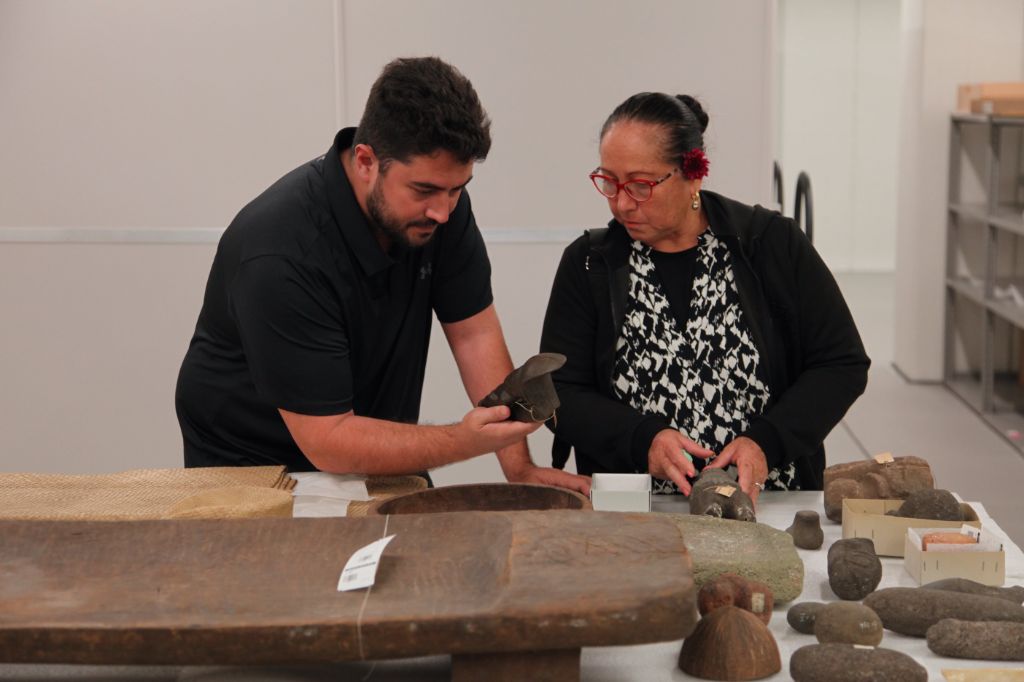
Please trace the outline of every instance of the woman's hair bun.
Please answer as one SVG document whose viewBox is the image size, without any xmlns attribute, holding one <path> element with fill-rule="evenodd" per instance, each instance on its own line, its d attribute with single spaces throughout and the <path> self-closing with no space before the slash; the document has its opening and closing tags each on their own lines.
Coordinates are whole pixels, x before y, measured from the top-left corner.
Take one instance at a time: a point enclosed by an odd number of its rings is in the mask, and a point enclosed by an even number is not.
<svg viewBox="0 0 1024 682">
<path fill-rule="evenodd" d="M 698 122 L 702 133 L 706 130 L 709 121 L 709 117 L 698 100 L 689 95 L 682 94 L 676 96 L 694 115 Z"/>
</svg>

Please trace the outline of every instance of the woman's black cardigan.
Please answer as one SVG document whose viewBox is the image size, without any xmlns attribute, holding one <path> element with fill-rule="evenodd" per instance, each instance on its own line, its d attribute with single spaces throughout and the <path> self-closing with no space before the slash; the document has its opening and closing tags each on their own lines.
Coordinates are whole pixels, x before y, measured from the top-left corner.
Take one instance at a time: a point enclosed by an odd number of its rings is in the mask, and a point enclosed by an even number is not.
<svg viewBox="0 0 1024 682">
<path fill-rule="evenodd" d="M 758 348 L 772 397 L 763 415 L 752 419 L 746 434 L 764 449 L 770 469 L 795 461 L 798 482 L 804 490 L 821 490 L 825 458 L 823 440 L 864 390 L 870 363 L 848 308 L 831 273 L 793 220 L 759 206 L 749 206 L 708 191 L 700 192 L 712 233 L 729 247 L 743 314 Z M 547 422 L 554 432 L 553 464 L 560 469 L 568 459 L 570 447 L 574 447 L 578 472 L 647 472 L 647 451 L 656 432 L 669 427 L 663 417 L 643 414 L 616 398 L 612 388 L 615 345 L 625 314 L 628 294 L 630 238 L 623 227 L 613 219 L 607 229 L 591 230 L 565 248 L 553 285 L 543 327 L 541 351 L 563 353 L 569 360 L 553 377 L 561 402 L 556 423 Z"/>
</svg>

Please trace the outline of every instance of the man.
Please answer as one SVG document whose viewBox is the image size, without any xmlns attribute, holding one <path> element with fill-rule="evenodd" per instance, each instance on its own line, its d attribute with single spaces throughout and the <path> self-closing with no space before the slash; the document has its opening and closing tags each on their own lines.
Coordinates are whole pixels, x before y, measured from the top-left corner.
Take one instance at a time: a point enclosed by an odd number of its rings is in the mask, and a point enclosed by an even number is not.
<svg viewBox="0 0 1024 682">
<path fill-rule="evenodd" d="M 440 321 L 473 405 L 500 383 L 513 368 L 492 301 L 489 261 L 464 188 L 472 178 L 474 162 L 485 158 L 490 148 L 489 121 L 470 82 L 451 66 L 434 57 L 390 62 L 373 86 L 359 128 L 340 131 L 329 153 L 285 175 L 240 212 L 220 239 L 195 333 L 179 374 L 175 403 L 183 435 L 186 466 L 285 464 L 292 470 L 391 475 L 415 473 L 496 450 L 509 481 L 553 484 L 586 492 L 590 479 L 532 465 L 525 439 L 538 425 L 507 421 L 508 407 L 474 408 L 457 425 L 417 425 L 433 310 Z"/>
</svg>

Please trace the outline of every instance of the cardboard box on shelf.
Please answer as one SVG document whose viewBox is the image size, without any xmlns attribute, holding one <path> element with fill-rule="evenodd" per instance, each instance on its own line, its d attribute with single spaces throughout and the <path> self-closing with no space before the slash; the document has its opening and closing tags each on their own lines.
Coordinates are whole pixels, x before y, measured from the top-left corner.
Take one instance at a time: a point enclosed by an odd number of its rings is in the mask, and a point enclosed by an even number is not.
<svg viewBox="0 0 1024 682">
<path fill-rule="evenodd" d="M 985 530 L 980 530 L 978 543 L 971 545 L 930 545 L 928 550 L 922 549 L 922 537 L 928 533 L 950 529 L 929 527 L 925 528 L 908 528 L 905 536 L 904 559 L 904 568 L 919 585 L 949 578 L 966 578 L 989 586 L 1003 586 L 1005 579 L 1005 555 L 1001 542 Z"/>
<path fill-rule="evenodd" d="M 1024 99 L 1004 99 L 985 98 L 974 100 L 971 105 L 971 113 L 1010 117 L 1015 116 L 1024 116 Z"/>
<path fill-rule="evenodd" d="M 904 500 L 887 500 L 853 499 L 843 499 L 843 538 L 863 537 L 873 540 L 876 553 L 880 556 L 904 557 L 905 537 L 908 528 L 926 528 L 958 529 L 964 524 L 978 528 L 982 525 L 977 514 L 967 503 L 961 503 L 965 521 L 941 521 L 893 516 L 887 516 L 886 512 L 899 509 Z"/>
<path fill-rule="evenodd" d="M 981 82 L 977 83 L 962 84 L 958 86 L 957 105 L 957 111 L 964 113 L 970 112 L 977 113 L 999 113 L 991 112 L 975 111 L 972 105 L 977 100 L 1024 100 L 1024 82 Z"/>
</svg>

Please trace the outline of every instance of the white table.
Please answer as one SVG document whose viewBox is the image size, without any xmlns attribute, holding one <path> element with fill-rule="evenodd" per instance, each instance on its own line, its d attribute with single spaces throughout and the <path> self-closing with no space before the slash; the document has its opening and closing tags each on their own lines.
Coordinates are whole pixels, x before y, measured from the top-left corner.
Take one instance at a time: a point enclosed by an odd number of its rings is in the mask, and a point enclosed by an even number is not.
<svg viewBox="0 0 1024 682">
<path fill-rule="evenodd" d="M 805 567 L 804 587 L 800 596 L 792 602 L 777 606 L 769 626 L 778 644 L 783 665 L 782 672 L 765 680 L 789 680 L 788 661 L 793 652 L 803 646 L 817 642 L 813 635 L 804 635 L 793 630 L 786 621 L 786 612 L 791 605 L 803 601 L 838 601 L 828 585 L 826 557 L 828 547 L 842 536 L 841 525 L 825 519 L 821 492 L 766 492 L 760 496 L 757 521 L 782 530 L 791 525 L 796 511 L 803 509 L 818 511 L 822 518 L 824 542 L 820 550 L 798 550 Z M 582 659 L 582 679 L 588 682 L 627 680 L 657 682 L 692 678 L 675 668 L 682 641 L 629 647 L 609 647 L 584 649 Z M 1020 667 L 1024 664 L 944 658 L 935 655 L 928 648 L 924 639 L 905 636 L 886 630 L 880 646 L 905 652 L 928 669 L 929 679 L 942 680 L 942 668 L 971 668 Z M 983 527 L 1003 540 L 1006 555 L 1006 584 L 1024 584 L 1024 555 L 995 523 L 979 503 L 969 502 L 980 517 Z M 902 558 L 888 558 L 882 557 L 883 574 L 879 589 L 886 587 L 917 587 L 916 583 L 904 569 Z M 687 502 L 678 498 L 656 499 L 654 511 L 683 512 L 688 510 Z"/>
<path fill-rule="evenodd" d="M 445 655 L 397 661 L 269 668 L 215 667 L 164 667 L 20 665 L 0 664 L 0 679 L 26 682 L 47 679 L 87 681 L 116 680 L 214 682 L 230 681 L 277 682 L 337 682 L 343 680 L 374 682 L 398 682 L 408 680 L 420 682 L 447 681 L 450 674 L 450 659 Z M 805 645 L 816 643 L 815 637 L 798 633 L 788 626 L 785 613 L 792 604 L 802 601 L 836 601 L 827 581 L 826 549 L 841 536 L 841 526 L 824 518 L 821 492 L 766 492 L 759 498 L 758 521 L 782 530 L 791 524 L 796 511 L 806 509 L 818 511 L 822 517 L 825 540 L 820 550 L 798 550 L 805 565 L 804 591 L 795 601 L 776 606 L 770 625 L 779 647 L 783 665 L 782 672 L 767 680 L 789 680 L 788 663 L 792 652 Z M 583 648 L 580 677 L 586 682 L 656 682 L 692 679 L 676 667 L 682 640 L 637 646 Z M 931 680 L 942 680 L 942 668 L 1015 668 L 1024 664 L 941 658 L 931 653 L 924 639 L 904 636 L 886 630 L 881 646 L 907 653 L 928 669 Z M 985 528 L 1002 539 L 1006 553 L 1006 584 L 1024 584 L 1024 555 L 988 515 L 982 504 L 971 502 Z M 904 569 L 902 559 L 882 558 L 883 575 L 880 587 L 917 586 Z M 654 511 L 686 513 L 689 509 L 685 498 L 655 496 Z"/>
</svg>

